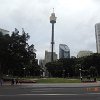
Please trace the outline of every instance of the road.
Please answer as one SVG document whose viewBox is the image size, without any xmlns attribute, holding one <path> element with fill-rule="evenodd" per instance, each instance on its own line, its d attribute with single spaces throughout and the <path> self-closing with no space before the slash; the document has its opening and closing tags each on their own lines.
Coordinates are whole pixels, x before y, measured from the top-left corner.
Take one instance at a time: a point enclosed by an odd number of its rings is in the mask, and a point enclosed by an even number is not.
<svg viewBox="0 0 100 100">
<path fill-rule="evenodd" d="M 43 86 L 37 85 L 36 86 L 30 85 L 15 85 L 13 86 L 8 85 L 0 87 L 0 100 L 100 100 L 100 87 L 98 86 L 94 86 L 88 87 L 90 86 L 80 87 L 62 87 L 64 86 L 60 87 L 56 86 L 54 87 L 50 86 L 52 87 L 48 86 L 48 88 L 46 85 L 46 88 L 44 84 Z"/>
</svg>

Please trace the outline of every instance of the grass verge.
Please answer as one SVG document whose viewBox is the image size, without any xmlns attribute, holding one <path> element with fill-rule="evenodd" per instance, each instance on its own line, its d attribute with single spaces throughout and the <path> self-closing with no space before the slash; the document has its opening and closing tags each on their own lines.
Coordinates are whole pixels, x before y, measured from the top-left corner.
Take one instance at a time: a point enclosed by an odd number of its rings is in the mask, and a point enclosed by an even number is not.
<svg viewBox="0 0 100 100">
<path fill-rule="evenodd" d="M 38 83 L 81 83 L 80 79 L 72 79 L 60 78 L 41 78 L 36 81 Z"/>
</svg>

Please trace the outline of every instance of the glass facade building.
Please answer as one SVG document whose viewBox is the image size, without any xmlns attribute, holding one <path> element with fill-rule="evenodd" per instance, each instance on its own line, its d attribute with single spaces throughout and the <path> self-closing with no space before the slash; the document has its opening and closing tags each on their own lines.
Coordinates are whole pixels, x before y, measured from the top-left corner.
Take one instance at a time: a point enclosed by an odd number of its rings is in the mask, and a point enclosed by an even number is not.
<svg viewBox="0 0 100 100">
<path fill-rule="evenodd" d="M 59 59 L 64 58 L 70 58 L 70 50 L 68 46 L 64 44 L 59 44 Z"/>
</svg>

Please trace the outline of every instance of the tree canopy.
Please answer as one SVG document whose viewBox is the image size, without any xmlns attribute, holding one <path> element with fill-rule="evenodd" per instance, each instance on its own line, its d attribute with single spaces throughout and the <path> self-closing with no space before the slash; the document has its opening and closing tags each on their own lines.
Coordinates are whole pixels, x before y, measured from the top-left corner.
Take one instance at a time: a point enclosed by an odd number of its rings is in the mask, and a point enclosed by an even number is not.
<svg viewBox="0 0 100 100">
<path fill-rule="evenodd" d="M 33 43 L 31 46 L 30 44 L 29 46 L 28 41 L 30 37 L 28 33 L 26 33 L 23 29 L 21 34 L 22 35 L 20 35 L 18 30 L 15 27 L 15 31 L 13 31 L 11 35 L 8 34 L 4 35 L 1 31 L 0 34 L 0 74 L 19 76 L 23 76 L 24 74 L 23 67 L 26 72 L 25 71 L 26 76 L 28 74 L 30 74 L 34 72 L 34 67 L 38 67 L 37 61 L 36 59 L 36 55 Z"/>
<path fill-rule="evenodd" d="M 78 76 L 79 78 L 80 74 L 80 70 L 81 68 L 81 73 L 83 77 L 87 77 L 89 74 L 91 77 L 100 76 L 100 54 L 95 53 L 92 55 L 80 58 L 76 58 L 62 59 L 57 60 L 59 61 L 51 62 L 47 63 L 46 65 L 48 72 L 52 75 L 50 76 L 59 77 L 76 77 Z M 56 73 L 59 73 L 57 76 Z"/>
</svg>

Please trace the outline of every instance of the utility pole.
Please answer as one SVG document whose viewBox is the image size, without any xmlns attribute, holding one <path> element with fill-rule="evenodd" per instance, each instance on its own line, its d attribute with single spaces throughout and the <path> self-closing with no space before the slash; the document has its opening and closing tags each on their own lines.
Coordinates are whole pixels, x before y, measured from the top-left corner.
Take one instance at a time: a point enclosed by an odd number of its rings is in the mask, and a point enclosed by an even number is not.
<svg viewBox="0 0 100 100">
<path fill-rule="evenodd" d="M 56 22 L 56 18 L 58 17 L 55 17 L 54 8 L 53 9 L 53 14 L 52 12 L 50 18 L 50 22 L 52 25 L 52 31 L 51 44 L 51 62 L 55 59 L 53 58 L 54 56 L 53 57 L 54 47 L 54 25 Z"/>
</svg>

